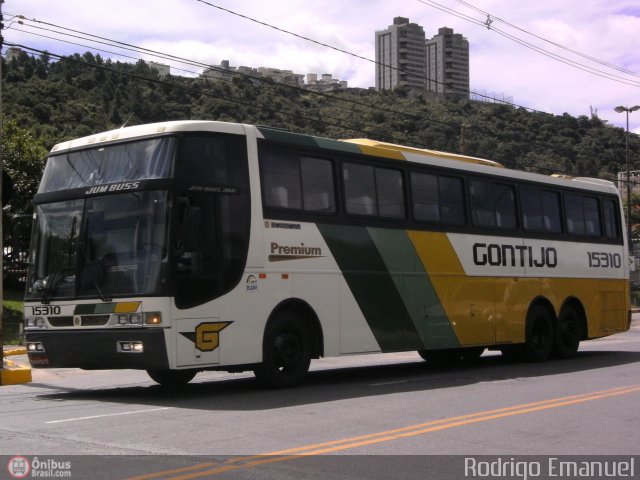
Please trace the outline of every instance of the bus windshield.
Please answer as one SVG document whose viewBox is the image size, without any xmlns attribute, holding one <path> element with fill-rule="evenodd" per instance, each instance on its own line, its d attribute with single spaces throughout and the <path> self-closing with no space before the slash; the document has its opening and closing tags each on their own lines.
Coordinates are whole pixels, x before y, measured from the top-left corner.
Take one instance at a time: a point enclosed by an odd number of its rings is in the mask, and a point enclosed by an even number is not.
<svg viewBox="0 0 640 480">
<path fill-rule="evenodd" d="M 38 193 L 51 192 L 113 183 L 139 180 L 168 178 L 172 176 L 173 163 L 177 141 L 176 137 L 163 137 L 132 142 L 109 145 L 83 150 L 68 152 L 50 156 L 47 162 Z"/>
<path fill-rule="evenodd" d="M 32 255 L 27 283 L 27 298 L 45 302 L 52 298 L 99 297 L 106 301 L 113 295 L 124 296 L 161 294 L 166 292 L 168 269 L 168 193 L 157 191 L 138 191 L 37 205 L 32 238 Z"/>
</svg>

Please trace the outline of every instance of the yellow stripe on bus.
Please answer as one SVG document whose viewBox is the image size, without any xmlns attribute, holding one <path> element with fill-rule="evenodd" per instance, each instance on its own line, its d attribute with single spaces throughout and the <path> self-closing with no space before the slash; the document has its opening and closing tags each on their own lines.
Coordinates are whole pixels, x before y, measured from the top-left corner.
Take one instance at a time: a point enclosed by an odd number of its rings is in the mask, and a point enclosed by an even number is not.
<svg viewBox="0 0 640 480">
<path fill-rule="evenodd" d="M 137 312 L 138 309 L 141 303 L 142 302 L 120 302 L 122 303 L 117 303 L 114 310 L 114 313 L 133 313 Z"/>
<path fill-rule="evenodd" d="M 588 319 L 588 338 L 595 338 L 626 330 L 628 321 L 625 315 L 628 309 L 625 279 L 521 277 L 468 276 L 465 271 L 446 233 L 434 232 L 410 231 L 409 236 L 449 320 L 461 346 L 486 345 L 524 342 L 526 313 L 531 302 L 538 297 L 543 297 L 549 301 L 557 316 L 567 298 L 575 297 L 583 306 Z"/>
</svg>

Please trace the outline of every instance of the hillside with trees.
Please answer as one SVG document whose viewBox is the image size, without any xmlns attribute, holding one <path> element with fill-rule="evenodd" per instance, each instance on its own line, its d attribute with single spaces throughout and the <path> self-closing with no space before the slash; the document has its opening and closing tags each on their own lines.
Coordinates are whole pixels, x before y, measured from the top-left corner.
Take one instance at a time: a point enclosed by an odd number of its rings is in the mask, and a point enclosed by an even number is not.
<svg viewBox="0 0 640 480">
<path fill-rule="evenodd" d="M 596 116 L 554 115 L 501 104 L 466 101 L 427 100 L 408 96 L 405 91 L 383 92 L 355 89 L 327 94 L 319 94 L 249 77 L 235 77 L 232 82 L 172 76 L 162 78 L 143 61 L 133 64 L 114 62 L 86 52 L 54 60 L 46 54 L 36 57 L 24 54 L 3 63 L 4 163 L 15 183 L 15 194 L 5 214 L 10 217 L 31 212 L 29 199 L 35 191 L 46 150 L 61 141 L 123 126 L 168 120 L 201 119 L 250 123 L 284 128 L 291 131 L 335 138 L 367 137 L 385 141 L 466 154 L 492 159 L 512 168 L 534 171 L 615 179 L 617 172 L 625 168 L 625 142 L 623 129 L 611 127 Z M 629 140 L 632 169 L 640 167 L 640 138 L 632 133 Z"/>
</svg>

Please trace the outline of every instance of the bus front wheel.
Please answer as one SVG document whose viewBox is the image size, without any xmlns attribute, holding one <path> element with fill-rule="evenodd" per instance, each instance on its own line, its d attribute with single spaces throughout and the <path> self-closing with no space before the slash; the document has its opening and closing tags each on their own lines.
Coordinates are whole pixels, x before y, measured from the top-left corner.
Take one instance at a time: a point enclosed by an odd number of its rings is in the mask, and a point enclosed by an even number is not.
<svg viewBox="0 0 640 480">
<path fill-rule="evenodd" d="M 167 386 L 172 387 L 185 385 L 191 381 L 195 376 L 198 370 L 146 370 L 151 379 L 163 386 Z"/>
<path fill-rule="evenodd" d="M 254 369 L 255 376 L 262 385 L 272 388 L 284 388 L 296 386 L 303 382 L 308 372 L 311 357 L 309 336 L 308 331 L 301 317 L 293 312 L 284 311 L 278 314 L 269 324 L 265 333 L 263 348 L 263 362 Z"/>
</svg>

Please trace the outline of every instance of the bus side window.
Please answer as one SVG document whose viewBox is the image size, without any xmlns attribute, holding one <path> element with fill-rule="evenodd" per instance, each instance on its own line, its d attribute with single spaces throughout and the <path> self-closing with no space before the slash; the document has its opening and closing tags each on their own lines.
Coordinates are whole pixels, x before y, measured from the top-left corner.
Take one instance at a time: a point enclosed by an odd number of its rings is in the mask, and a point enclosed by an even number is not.
<svg viewBox="0 0 640 480">
<path fill-rule="evenodd" d="M 413 212 L 416 220 L 430 222 L 440 222 L 440 214 L 438 177 L 435 175 L 411 172 L 411 181 Z"/>
<path fill-rule="evenodd" d="M 308 212 L 331 213 L 336 212 L 333 166 L 330 160 L 308 157 L 300 157 L 296 154 L 269 147 L 261 152 L 261 168 L 264 196 L 263 194 L 264 205 L 268 207 L 297 210 L 304 210 Z"/>
<path fill-rule="evenodd" d="M 442 223 L 449 225 L 463 225 L 465 222 L 465 201 L 463 183 L 461 178 L 440 176 L 438 181 L 439 189 L 441 215 Z"/>
<path fill-rule="evenodd" d="M 404 194 L 402 175 L 401 171 L 383 168 L 375 168 L 376 186 L 378 209 L 380 217 L 401 219 L 405 217 Z"/>
<path fill-rule="evenodd" d="M 608 199 L 604 199 L 602 203 L 603 205 L 603 218 L 605 238 L 609 239 L 614 240 L 619 238 L 619 231 L 620 231 L 616 205 L 614 201 Z"/>
<path fill-rule="evenodd" d="M 522 222 L 524 230 L 535 232 L 561 233 L 562 229 L 561 223 L 560 206 L 560 199 L 557 192 L 547 191 L 532 187 L 525 186 L 520 189 L 520 199 L 522 214 Z"/>
<path fill-rule="evenodd" d="M 302 183 L 303 199 L 304 211 L 334 213 L 336 210 L 333 169 L 332 162 L 328 160 L 308 157 L 302 157 L 300 160 L 300 167 Z"/>
<path fill-rule="evenodd" d="M 601 227 L 600 216 L 597 198 L 589 197 L 584 197 L 583 200 L 584 204 L 586 235 L 591 236 L 597 237 L 601 236 Z"/>
<path fill-rule="evenodd" d="M 350 214 L 372 216 L 377 214 L 377 206 L 375 203 L 375 180 L 373 167 L 355 164 L 345 163 L 343 166 L 343 172 L 346 207 L 346 212 Z"/>
<path fill-rule="evenodd" d="M 517 225 L 514 188 L 512 186 L 495 182 L 472 180 L 470 183 L 470 190 L 473 222 L 476 226 L 506 229 L 515 229 Z"/>
<path fill-rule="evenodd" d="M 600 215 L 598 205 L 598 199 L 594 197 L 590 197 L 577 194 L 565 194 L 565 205 L 567 220 L 567 230 L 569 234 L 584 236 L 597 237 L 601 236 L 601 228 Z"/>
<path fill-rule="evenodd" d="M 300 175 L 300 168 L 297 156 L 288 153 L 275 151 L 273 152 L 269 151 L 264 154 L 262 158 L 264 188 L 265 196 L 264 200 L 266 206 L 271 207 L 294 209 L 302 209 L 302 197 Z"/>
</svg>

